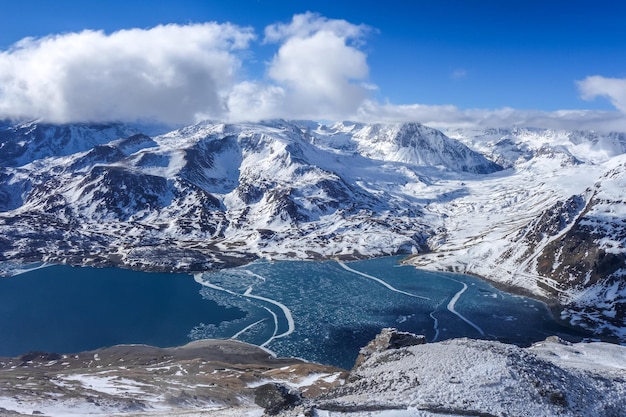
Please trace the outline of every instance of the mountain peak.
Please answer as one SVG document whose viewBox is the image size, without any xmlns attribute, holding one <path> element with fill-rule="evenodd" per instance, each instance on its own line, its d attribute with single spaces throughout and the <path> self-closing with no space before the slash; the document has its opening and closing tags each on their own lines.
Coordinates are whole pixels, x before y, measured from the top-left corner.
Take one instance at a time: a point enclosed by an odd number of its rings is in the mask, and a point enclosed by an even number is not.
<svg viewBox="0 0 626 417">
<path fill-rule="evenodd" d="M 341 122 L 333 125 L 326 131 L 318 130 L 312 133 L 317 135 L 319 141 L 331 148 L 354 151 L 365 157 L 383 161 L 398 162 L 418 166 L 432 166 L 443 167 L 453 171 L 483 174 L 494 172 L 502 168 L 456 140 L 450 138 L 441 132 L 416 122 L 410 123 L 382 123 L 366 124 L 346 122 Z"/>
</svg>

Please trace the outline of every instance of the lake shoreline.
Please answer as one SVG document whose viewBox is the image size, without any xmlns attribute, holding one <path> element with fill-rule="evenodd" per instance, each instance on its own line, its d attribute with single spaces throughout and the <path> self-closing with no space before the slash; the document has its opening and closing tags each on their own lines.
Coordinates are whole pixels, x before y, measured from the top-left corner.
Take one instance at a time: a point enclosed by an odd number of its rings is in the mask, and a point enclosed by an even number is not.
<svg viewBox="0 0 626 417">
<path fill-rule="evenodd" d="M 491 279 L 482 275 L 470 271 L 460 272 L 454 271 L 447 268 L 440 268 L 435 264 L 430 264 L 434 268 L 420 268 L 409 262 L 405 262 L 409 259 L 414 257 L 414 255 L 410 255 L 402 261 L 403 265 L 409 266 L 427 271 L 436 271 L 454 274 L 467 275 L 474 277 L 490 284 L 497 289 L 511 294 L 529 298 L 539 301 L 546 305 L 550 311 L 554 320 L 561 325 L 569 329 L 583 333 L 594 333 L 594 336 L 597 340 L 609 343 L 622 345 L 625 343 L 618 338 L 595 333 L 594 329 L 573 325 L 569 321 L 562 318 L 562 314 L 566 306 L 558 302 L 558 298 L 535 293 L 527 288 Z"/>
<path fill-rule="evenodd" d="M 589 335 L 590 331 L 581 327 L 571 325 L 566 321 L 561 319 L 560 313 L 562 307 L 554 300 L 536 295 L 529 291 L 522 288 L 493 281 L 472 273 L 460 274 L 448 271 L 442 270 L 440 272 L 448 274 L 470 276 L 492 286 L 493 288 L 511 295 L 526 297 L 532 300 L 543 303 L 550 312 L 552 320 L 557 323 L 562 327 L 570 330 L 571 332 L 564 330 L 564 334 L 569 334 L 569 339 L 574 341 L 585 338 L 589 339 Z M 408 266 L 412 270 L 427 272 L 436 272 L 431 269 L 420 269 L 406 262 L 406 254 L 392 255 L 373 257 L 341 257 L 344 261 L 383 261 L 386 259 L 394 258 L 394 264 Z M 336 258 L 322 258 L 314 260 L 306 259 L 308 260 L 284 260 L 268 261 L 267 265 L 277 265 L 282 263 L 297 262 L 313 265 L 318 262 L 324 261 L 332 264 L 337 262 L 340 266 L 343 262 Z M 215 270 L 203 271 L 201 272 L 216 273 L 233 271 L 240 267 L 244 268 L 251 267 L 255 263 L 246 263 L 242 265 L 234 265 L 228 268 Z M 122 265 L 114 267 L 124 271 L 151 272 L 135 266 Z M 185 273 L 177 271 L 174 273 L 186 276 L 190 276 L 193 280 L 192 270 Z M 599 337 L 597 338 L 613 343 L 618 343 L 618 341 Z M 303 356 L 298 354 L 294 355 L 290 354 L 279 353 L 284 356 Z M 91 265 L 86 265 L 90 268 L 102 269 Z M 256 323 L 250 323 L 248 327 L 253 328 Z M 528 345 L 528 342 L 520 342 L 519 345 Z M 573 336 L 569 333 L 581 334 L 578 336 Z M 262 323 L 267 324 L 271 321 L 266 320 Z M 51 266 L 51 265 L 42 265 L 38 267 Z M 258 293 L 255 289 L 255 294 L 262 294 L 262 292 Z M 322 363 L 330 363 L 318 360 L 316 360 Z M 245 327 L 242 321 L 241 328 Z M 403 293 L 403 291 L 395 291 L 398 293 Z M 205 338 L 201 334 L 199 338 Z M 229 336 L 216 338 L 228 338 Z M 280 311 L 276 311 L 280 316 Z"/>
</svg>

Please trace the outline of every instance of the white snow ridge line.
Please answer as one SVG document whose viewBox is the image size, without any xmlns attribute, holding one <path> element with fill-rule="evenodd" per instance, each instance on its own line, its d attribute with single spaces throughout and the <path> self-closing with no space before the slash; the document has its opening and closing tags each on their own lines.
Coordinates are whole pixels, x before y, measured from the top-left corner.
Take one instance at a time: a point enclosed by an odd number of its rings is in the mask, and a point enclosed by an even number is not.
<svg viewBox="0 0 626 417">
<path fill-rule="evenodd" d="M 422 296 L 417 295 L 397 289 L 384 281 L 378 278 L 361 272 L 353 269 L 347 266 L 346 264 L 339 260 L 336 262 L 343 268 L 349 271 L 375 281 L 386 287 L 388 289 L 394 292 L 400 293 L 412 297 L 426 300 L 430 300 L 430 298 Z"/>
</svg>

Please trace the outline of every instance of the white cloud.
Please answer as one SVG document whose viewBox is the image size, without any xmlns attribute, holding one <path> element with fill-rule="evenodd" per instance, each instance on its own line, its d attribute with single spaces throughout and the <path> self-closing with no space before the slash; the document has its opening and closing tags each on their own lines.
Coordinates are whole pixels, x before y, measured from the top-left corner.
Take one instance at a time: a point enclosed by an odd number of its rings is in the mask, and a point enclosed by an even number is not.
<svg viewBox="0 0 626 417">
<path fill-rule="evenodd" d="M 278 118 L 298 118 L 296 113 L 289 112 L 285 111 L 286 93 L 282 87 L 271 85 L 266 85 L 258 82 L 244 81 L 234 86 L 227 99 L 228 114 L 227 119 L 234 122 L 243 121 L 249 121 L 264 120 Z"/>
<path fill-rule="evenodd" d="M 265 29 L 263 43 L 276 45 L 276 53 L 268 64 L 265 79 L 242 79 L 244 59 L 252 56 L 250 50 L 255 34 L 253 30 L 229 24 L 213 23 L 157 26 L 151 29 L 129 29 L 108 34 L 98 31 L 87 31 L 20 41 L 7 51 L 0 51 L 0 118 L 43 118 L 55 122 L 153 119 L 168 123 L 190 123 L 203 118 L 237 121 L 277 118 L 299 119 L 354 120 L 368 122 L 395 122 L 416 121 L 435 127 L 501 127 L 522 126 L 564 129 L 615 130 L 626 131 L 626 80 L 593 76 L 578 82 L 581 95 L 588 99 L 606 95 L 619 111 L 562 110 L 550 112 L 507 108 L 495 109 L 460 109 L 452 105 L 397 104 L 376 102 L 370 95 L 377 87 L 369 81 L 367 58 L 361 47 L 367 34 L 373 30 L 368 27 L 309 13 L 294 16 L 291 22 L 271 25 Z M 467 73 L 459 68 L 451 76 L 462 77 Z"/>
<path fill-rule="evenodd" d="M 192 122 L 198 114 L 220 117 L 225 113 L 224 99 L 235 80 L 235 75 L 241 63 L 236 54 L 237 50 L 247 48 L 254 35 L 253 30 L 228 24 L 206 23 L 202 24 L 158 26 L 147 30 L 140 29 L 122 30 L 108 35 L 100 31 L 86 31 L 36 39 L 28 38 L 17 43 L 9 50 L 0 52 L 0 117 L 24 118 L 41 117 L 54 122 L 151 119 L 167 122 Z"/>
<path fill-rule="evenodd" d="M 338 37 L 345 39 L 349 39 L 359 44 L 363 36 L 371 30 L 367 25 L 356 25 L 341 19 L 328 19 L 316 13 L 306 12 L 306 13 L 294 15 L 290 24 L 279 23 L 266 27 L 264 42 L 274 43 L 293 38 L 308 38 L 321 31 L 331 32 Z"/>
<path fill-rule="evenodd" d="M 626 114 L 626 78 L 609 78 L 595 75 L 597 76 L 590 76 L 582 80 L 577 82 L 579 88 L 583 99 L 591 100 L 599 96 L 603 96 L 608 97 L 613 105 L 620 111 Z"/>
<path fill-rule="evenodd" d="M 266 81 L 241 79 L 242 58 L 250 56 L 250 44 L 256 38 L 253 29 L 214 23 L 158 26 L 150 29 L 130 29 L 107 34 L 101 31 L 89 31 L 22 40 L 6 51 L 0 51 L 0 118 L 42 118 L 54 122 L 152 119 L 168 123 L 190 123 L 202 117 L 237 121 L 268 118 L 338 118 L 355 113 L 374 87 L 367 79 L 369 70 L 365 55 L 358 47 L 369 28 L 342 20 L 328 19 L 313 13 L 294 15 L 291 22 L 266 27 L 264 43 L 278 43 L 277 52 L 268 66 Z"/>
<path fill-rule="evenodd" d="M 366 26 L 352 24 L 343 20 L 333 20 L 311 13 L 295 15 L 290 24 L 278 24 L 267 27 L 265 33 L 265 42 L 282 42 L 268 69 L 268 76 L 285 91 L 284 109 L 288 113 L 307 118 L 331 118 L 356 111 L 367 97 L 373 85 L 367 83 L 369 69 L 366 60 L 366 55 L 356 46 L 368 30 Z"/>
<path fill-rule="evenodd" d="M 613 111 L 574 110 L 562 110 L 549 112 L 537 110 L 523 110 L 510 108 L 490 109 L 461 109 L 452 105 L 425 105 L 421 104 L 401 105 L 371 101 L 366 101 L 359 109 L 358 113 L 352 116 L 352 120 L 367 122 L 401 122 L 416 121 L 435 128 L 465 127 L 470 128 L 509 128 L 515 126 L 573 130 L 618 131 L 626 131 L 626 117 L 620 113 Z"/>
</svg>

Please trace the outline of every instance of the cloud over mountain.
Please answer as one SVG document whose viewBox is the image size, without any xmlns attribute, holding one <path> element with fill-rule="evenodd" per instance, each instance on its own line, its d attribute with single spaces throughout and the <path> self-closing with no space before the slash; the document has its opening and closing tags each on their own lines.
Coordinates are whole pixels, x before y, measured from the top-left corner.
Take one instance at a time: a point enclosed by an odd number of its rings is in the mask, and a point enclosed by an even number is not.
<svg viewBox="0 0 626 417">
<path fill-rule="evenodd" d="M 621 112 L 626 114 L 626 78 L 610 78 L 597 75 L 587 77 L 583 80 L 577 83 L 584 99 L 590 100 L 600 96 L 607 97 L 616 108 Z"/>
<path fill-rule="evenodd" d="M 330 20 L 314 14 L 296 15 L 289 25 L 279 24 L 266 27 L 266 42 L 283 42 L 269 66 L 268 74 L 275 81 L 285 86 L 289 90 L 290 104 L 305 112 L 313 108 L 321 109 L 320 113 L 332 114 L 334 112 L 344 113 L 356 110 L 368 94 L 368 86 L 362 83 L 366 80 L 369 70 L 364 53 L 349 43 L 362 37 L 367 28 L 363 26 L 357 26 L 342 20 Z"/>
<path fill-rule="evenodd" d="M 265 30 L 264 44 L 278 44 L 278 49 L 267 67 L 267 82 L 247 81 L 235 86 L 228 100 L 231 120 L 277 118 L 320 119 L 351 118 L 356 114 L 373 87 L 367 81 L 369 70 L 365 53 L 358 48 L 363 38 L 370 29 L 363 25 L 355 25 L 343 20 L 329 19 L 314 13 L 307 12 L 293 17 L 289 24 L 280 23 L 268 26 Z"/>
<path fill-rule="evenodd" d="M 42 117 L 53 122 L 114 120 L 155 119 L 167 122 L 192 122 L 196 114 L 203 112 L 218 117 L 223 115 L 225 110 L 222 97 L 233 84 L 235 75 L 241 63 L 235 52 L 246 48 L 255 36 L 251 29 L 228 24 L 206 23 L 202 24 L 158 26 L 150 29 L 130 29 L 107 34 L 101 31 L 87 31 L 45 37 L 40 39 L 26 38 L 0 54 L 0 116 L 12 118 Z"/>
<path fill-rule="evenodd" d="M 626 130 L 626 80 L 593 75 L 577 83 L 583 99 L 607 96 L 619 111 L 567 110 L 556 111 L 522 110 L 505 107 L 497 109 L 464 109 L 451 105 L 419 104 L 419 96 L 413 104 L 397 104 L 376 99 L 373 93 L 379 88 L 369 78 L 370 72 L 364 45 L 375 29 L 340 19 L 330 19 L 315 13 L 293 15 L 292 21 L 268 25 L 261 38 L 252 28 L 227 23 L 173 24 L 146 29 L 130 29 L 109 33 L 89 30 L 37 38 L 26 38 L 0 53 L 0 118 L 21 119 L 42 118 L 52 122 L 153 120 L 168 123 L 189 123 L 202 119 L 237 121 L 277 118 L 296 119 L 345 119 L 372 122 L 418 121 L 437 127 L 449 126 L 506 127 L 517 125 L 552 128 L 607 130 Z M 255 47 L 276 48 L 265 64 L 263 74 L 251 74 L 247 65 L 259 60 Z"/>
</svg>

